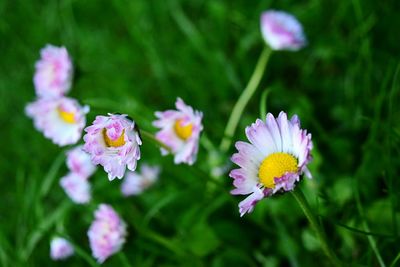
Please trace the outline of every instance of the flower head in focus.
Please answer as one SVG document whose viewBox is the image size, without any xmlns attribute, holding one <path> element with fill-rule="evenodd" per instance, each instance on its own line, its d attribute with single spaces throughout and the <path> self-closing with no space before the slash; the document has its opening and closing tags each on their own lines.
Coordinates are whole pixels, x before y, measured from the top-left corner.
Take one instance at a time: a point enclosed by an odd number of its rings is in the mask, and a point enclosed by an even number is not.
<svg viewBox="0 0 400 267">
<path fill-rule="evenodd" d="M 62 260 L 67 258 L 73 255 L 74 254 L 74 250 L 72 246 L 69 242 L 69 241 L 63 238 L 59 237 L 56 237 L 51 240 L 50 245 L 50 255 L 53 260 Z"/>
<path fill-rule="evenodd" d="M 66 152 L 67 158 L 66 162 L 67 166 L 71 172 L 78 174 L 82 177 L 84 178 L 88 178 L 95 172 L 96 168 L 91 161 L 90 156 L 89 154 L 83 151 L 83 147 L 84 146 L 80 145 Z"/>
<path fill-rule="evenodd" d="M 160 128 L 155 137 L 169 147 L 175 156 L 174 159 L 175 164 L 184 163 L 191 165 L 196 161 L 200 134 L 203 128 L 201 121 L 202 121 L 202 113 L 198 111 L 194 111 L 193 108 L 185 104 L 182 99 L 178 98 L 175 104 L 177 110 L 169 110 L 162 112 L 156 112 L 155 114 L 158 119 L 153 122 L 154 127 Z M 160 148 L 163 155 L 169 154 L 167 150 Z"/>
<path fill-rule="evenodd" d="M 91 198 L 91 187 L 89 182 L 86 177 L 84 177 L 77 173 L 71 172 L 66 175 L 67 176 L 62 177 L 60 181 L 60 185 L 73 202 L 77 203 L 78 204 L 84 204 L 89 202 Z"/>
<path fill-rule="evenodd" d="M 230 171 L 230 176 L 234 179 L 233 183 L 236 188 L 230 192 L 233 194 L 248 195 L 246 199 L 239 203 L 239 209 L 241 216 L 252 211 L 257 202 L 264 198 L 272 195 L 278 192 L 290 191 L 294 189 L 295 183 L 300 180 L 300 176 L 304 173 L 311 179 L 311 175 L 306 165 L 311 161 L 311 156 L 310 152 L 312 148 L 311 134 L 307 134 L 307 131 L 300 128 L 300 122 L 296 114 L 289 121 L 285 112 L 281 112 L 276 120 L 272 114 L 268 113 L 265 122 L 257 118 L 256 122 L 246 128 L 246 135 L 250 142 L 236 142 L 237 153 L 232 156 L 231 160 L 241 168 Z"/>
<path fill-rule="evenodd" d="M 121 249 L 123 244 L 125 243 L 125 239 L 127 234 L 126 229 L 126 225 L 122 219 L 118 215 L 110 205 L 104 204 L 100 204 L 98 208 L 95 212 L 95 219 L 92 223 L 89 229 L 88 234 L 90 245 L 92 251 L 92 255 L 97 259 L 98 263 L 103 263 L 107 258 L 116 253 Z"/>
<path fill-rule="evenodd" d="M 72 80 L 73 68 L 71 60 L 65 47 L 59 47 L 48 45 L 41 50 L 41 59 L 37 61 L 35 65 L 34 84 L 37 95 L 41 97 L 60 97 L 70 90 Z"/>
<path fill-rule="evenodd" d="M 58 98 L 40 98 L 34 102 L 28 104 L 25 110 L 27 115 L 33 119 L 35 127 L 38 131 L 43 132 L 44 136 L 52 140 L 56 144 L 60 146 L 75 144 L 80 138 L 84 127 L 86 123 L 86 114 L 89 110 L 88 106 L 83 107 L 74 99 L 66 97 L 62 97 Z"/>
<path fill-rule="evenodd" d="M 117 176 L 120 180 L 124 175 L 126 167 L 127 168 L 132 171 L 136 170 L 137 162 L 140 158 L 140 149 L 139 147 L 142 143 L 139 133 L 136 127 L 135 122 L 127 118 L 127 115 L 123 115 L 109 114 L 109 116 L 97 116 L 92 125 L 86 128 L 85 129 L 86 133 L 84 136 L 84 151 L 90 154 L 92 163 L 96 165 L 100 164 L 108 174 L 109 180 L 113 180 Z"/>
<path fill-rule="evenodd" d="M 267 44 L 274 50 L 285 50 L 296 51 L 300 49 L 306 45 L 306 39 L 304 35 L 302 26 L 294 16 L 282 11 L 277 11 L 271 10 L 262 13 L 260 18 L 261 28 L 261 32 L 264 39 Z"/>
<path fill-rule="evenodd" d="M 158 180 L 160 171 L 160 167 L 156 166 L 153 167 L 146 164 L 142 164 L 140 169 L 140 173 L 134 172 L 128 172 L 125 176 L 124 180 L 121 186 L 121 191 L 124 196 L 138 195 L 140 194 L 152 185 Z"/>
</svg>

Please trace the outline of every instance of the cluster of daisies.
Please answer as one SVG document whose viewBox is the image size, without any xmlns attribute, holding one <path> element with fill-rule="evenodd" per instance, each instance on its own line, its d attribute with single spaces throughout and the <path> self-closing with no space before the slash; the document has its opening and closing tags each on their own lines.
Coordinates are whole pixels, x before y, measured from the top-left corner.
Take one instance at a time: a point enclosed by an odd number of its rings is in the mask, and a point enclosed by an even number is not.
<svg viewBox="0 0 400 267">
<path fill-rule="evenodd" d="M 74 145 L 81 139 L 83 131 L 87 133 L 83 136 L 84 144 L 73 147 L 66 152 L 66 162 L 69 172 L 59 180 L 60 185 L 72 201 L 77 204 L 85 204 L 91 200 L 91 186 L 88 180 L 96 170 L 96 165 L 102 165 L 110 181 L 116 178 L 121 179 L 125 177 L 121 187 L 121 192 L 123 196 L 139 195 L 157 181 L 161 167 L 142 164 L 140 172 L 135 171 L 140 157 L 140 146 L 142 142 L 139 130 L 134 121 L 125 114 L 109 114 L 105 116 L 97 116 L 91 125 L 85 128 L 86 124 L 86 115 L 89 111 L 89 107 L 80 105 L 77 100 L 64 96 L 71 89 L 73 74 L 73 66 L 71 58 L 65 48 L 48 45 L 41 50 L 41 57 L 35 66 L 34 82 L 37 99 L 26 106 L 26 114 L 33 119 L 36 129 L 59 146 Z M 153 124 L 160 130 L 156 133 L 156 138 L 166 146 L 160 150 L 163 155 L 174 154 L 174 163 L 182 163 L 193 164 L 197 156 L 200 133 L 203 129 L 202 122 L 202 113 L 185 104 L 179 97 L 176 102 L 176 110 L 169 110 L 155 113 L 156 119 Z M 95 213 L 95 218 L 88 232 L 89 241 L 93 256 L 101 263 L 113 254 L 120 250 L 125 240 L 127 233 L 125 224 L 109 204 L 100 204 Z M 73 248 L 67 239 L 56 237 L 51 242 L 51 256 L 54 260 L 67 258 L 73 254 Z"/>
<path fill-rule="evenodd" d="M 35 127 L 56 144 L 60 146 L 77 144 L 85 131 L 83 138 L 84 144 L 76 146 L 67 151 L 66 164 L 70 172 L 60 179 L 60 185 L 72 201 L 78 204 L 88 203 L 91 199 L 91 189 L 89 178 L 96 170 L 96 165 L 101 165 L 111 181 L 116 178 L 124 178 L 120 192 L 125 196 L 138 195 L 157 181 L 160 173 L 160 167 L 141 164 L 141 172 L 135 171 L 141 157 L 140 148 L 142 141 L 139 129 L 135 121 L 125 114 L 110 114 L 97 116 L 91 125 L 86 127 L 86 115 L 89 111 L 89 107 L 80 105 L 77 100 L 64 96 L 71 90 L 73 71 L 72 60 L 65 48 L 48 45 L 41 50 L 41 58 L 35 65 L 34 83 L 37 99 L 26 106 L 26 114 L 33 119 Z M 310 161 L 312 148 L 311 135 L 301 128 L 299 118 L 295 115 L 289 120 L 286 113 L 282 112 L 276 117 L 268 113 L 265 120 L 258 119 L 244 130 L 249 142 L 237 141 L 235 146 L 238 151 L 230 159 L 240 167 L 232 170 L 229 175 L 233 180 L 234 189 L 231 194 L 249 195 L 239 205 L 240 216 L 252 211 L 257 202 L 278 192 L 292 191 L 303 174 L 311 178 L 307 165 Z M 159 129 L 155 137 L 161 145 L 161 155 L 173 154 L 175 164 L 185 163 L 191 165 L 195 163 L 198 151 L 200 135 L 203 129 L 201 112 L 197 111 L 179 98 L 175 102 L 176 109 L 156 112 L 153 126 Z M 123 247 L 127 234 L 126 224 L 109 204 L 100 204 L 94 215 L 94 219 L 88 231 L 88 238 L 93 255 L 100 264 Z M 261 34 L 272 50 L 299 50 L 307 43 L 301 25 L 292 15 L 279 11 L 266 11 L 261 16 Z M 51 243 L 51 258 L 56 259 L 65 259 L 75 252 L 68 240 L 57 236 Z"/>
</svg>

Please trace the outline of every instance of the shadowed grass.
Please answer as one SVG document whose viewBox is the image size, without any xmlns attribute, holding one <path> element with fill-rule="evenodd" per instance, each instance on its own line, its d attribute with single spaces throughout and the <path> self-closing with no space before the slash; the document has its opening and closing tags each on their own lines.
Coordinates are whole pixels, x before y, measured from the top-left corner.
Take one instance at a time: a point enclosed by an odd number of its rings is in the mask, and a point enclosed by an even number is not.
<svg viewBox="0 0 400 267">
<path fill-rule="evenodd" d="M 93 218 L 93 211 L 99 203 L 110 203 L 128 224 L 129 235 L 121 253 L 110 258 L 101 266 L 269 266 L 329 266 L 311 229 L 290 196 L 277 196 L 260 202 L 252 214 L 239 218 L 237 203 L 245 196 L 231 196 L 232 181 L 227 174 L 233 167 L 229 160 L 234 148 L 231 144 L 225 154 L 217 149 L 232 109 L 251 76 L 264 45 L 259 32 L 259 15 L 265 9 L 282 9 L 294 14 L 303 23 L 309 46 L 297 53 L 280 52 L 271 57 L 258 89 L 248 102 L 240 118 L 232 141 L 246 140 L 244 128 L 269 111 L 276 115 L 282 110 L 291 115 L 298 114 L 304 127 L 314 136 L 313 163 L 309 165 L 315 180 L 303 180 L 300 185 L 318 218 L 322 219 L 329 243 L 343 262 L 352 266 L 396 266 L 400 259 L 398 248 L 400 223 L 398 174 L 400 170 L 400 95 L 398 34 L 397 33 L 399 1 L 342 0 L 338 1 L 258 1 L 249 5 L 248 1 L 185 1 L 179 0 L 157 1 L 93 1 L 62 0 L 58 1 L 0 1 L 0 30 L 2 58 L 0 65 L 0 143 L 0 184 L 2 200 L 0 207 L 0 266 L 43 266 L 56 265 L 49 258 L 49 240 L 57 233 L 68 237 L 74 245 L 77 255 L 59 264 L 63 266 L 98 266 L 91 254 L 86 233 Z M 39 49 L 48 43 L 65 46 L 73 58 L 75 69 L 74 84 L 69 95 L 90 106 L 87 122 L 92 122 L 95 116 L 111 112 L 128 113 L 149 136 L 157 130 L 151 124 L 155 111 L 173 108 L 177 96 L 204 114 L 204 131 L 197 161 L 194 166 L 174 165 L 172 156 L 161 157 L 159 147 L 144 139 L 139 169 L 143 162 L 163 165 L 160 181 L 139 197 L 123 198 L 120 191 L 121 180 L 109 181 L 101 167 L 91 179 L 93 200 L 89 205 L 73 205 L 57 183 L 67 172 L 64 159 L 65 149 L 57 147 L 35 130 L 32 121 L 24 115 L 24 106 L 35 98 L 32 81 L 35 60 L 39 58 Z"/>
</svg>

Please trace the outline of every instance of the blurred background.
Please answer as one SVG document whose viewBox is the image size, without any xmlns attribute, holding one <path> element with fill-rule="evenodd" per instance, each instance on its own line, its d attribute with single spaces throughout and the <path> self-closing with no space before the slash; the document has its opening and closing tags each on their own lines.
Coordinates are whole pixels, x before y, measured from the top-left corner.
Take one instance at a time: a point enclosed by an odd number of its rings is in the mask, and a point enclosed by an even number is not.
<svg viewBox="0 0 400 267">
<path fill-rule="evenodd" d="M 220 142 L 226 123 L 234 104 L 248 81 L 264 45 L 259 31 L 259 17 L 261 12 L 268 9 L 284 10 L 295 15 L 303 25 L 309 46 L 298 52 L 277 52 L 272 55 L 259 89 L 246 108 L 234 140 L 245 140 L 244 128 L 259 117 L 260 95 L 268 88 L 267 111 L 277 115 L 280 110 L 300 116 L 303 127 L 313 134 L 314 160 L 310 165 L 314 180 L 303 180 L 300 185 L 325 228 L 330 244 L 341 260 L 353 266 L 400 266 L 394 259 L 400 255 L 399 234 L 400 223 L 398 181 L 400 161 L 399 56 L 400 1 L 355 0 L 329 1 L 202 1 L 198 0 L 94 1 L 4 1 L 0 3 L 0 150 L 0 266 L 94 266 L 87 238 L 87 231 L 98 203 L 110 203 L 127 222 L 129 235 L 122 251 L 132 266 L 329 266 L 316 237 L 291 194 L 278 195 L 260 202 L 253 213 L 240 218 L 237 205 L 243 198 L 228 194 L 233 187 L 227 172 L 216 182 L 209 174 L 209 164 L 215 160 L 215 155 L 202 146 L 195 167 L 173 165 L 172 157 L 161 157 L 157 146 L 145 143 L 142 147 L 142 163 L 160 164 L 163 170 L 159 182 L 140 196 L 124 199 L 120 192 L 121 181 L 108 182 L 105 172 L 100 169 L 91 179 L 93 186 L 93 201 L 87 205 L 73 205 L 57 182 L 67 171 L 64 154 L 67 148 L 59 148 L 34 129 L 32 121 L 24 113 L 25 105 L 35 99 L 32 77 L 40 49 L 47 44 L 66 47 L 73 59 L 75 74 L 73 86 L 69 95 L 92 107 L 87 120 L 91 123 L 96 115 L 111 112 L 127 113 L 137 121 L 141 128 L 153 132 L 154 111 L 172 108 L 177 97 L 204 113 L 204 134 L 216 145 Z M 63 262 L 52 262 L 49 256 L 49 242 L 54 233 L 68 236 L 78 251 L 77 255 Z M 116 255 L 105 261 L 104 266 L 124 266 L 122 258 Z M 226 163 L 234 151 L 233 145 L 229 153 L 220 157 Z"/>
</svg>

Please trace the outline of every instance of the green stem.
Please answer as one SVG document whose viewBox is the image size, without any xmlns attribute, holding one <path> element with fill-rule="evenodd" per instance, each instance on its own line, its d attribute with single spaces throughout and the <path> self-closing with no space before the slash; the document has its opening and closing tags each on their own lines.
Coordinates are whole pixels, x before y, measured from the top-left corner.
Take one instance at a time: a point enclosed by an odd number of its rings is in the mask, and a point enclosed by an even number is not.
<svg viewBox="0 0 400 267">
<path fill-rule="evenodd" d="M 371 232 L 368 224 L 365 218 L 365 215 L 364 210 L 361 204 L 361 200 L 360 195 L 358 189 L 358 182 L 357 177 L 354 181 L 354 186 L 356 205 L 359 213 L 361 217 L 363 229 L 367 232 Z M 376 244 L 376 242 L 373 236 L 369 235 L 368 234 L 367 238 L 370 245 L 381 267 L 386 267 L 386 265 L 383 260 Z"/>
<path fill-rule="evenodd" d="M 266 47 L 261 54 L 253 73 L 246 87 L 240 96 L 233 109 L 225 129 L 223 138 L 220 145 L 221 152 L 226 152 L 229 148 L 231 144 L 233 136 L 245 107 L 255 92 L 260 82 L 265 69 L 272 51 L 266 45 Z"/>
<path fill-rule="evenodd" d="M 123 267 L 131 267 L 131 266 L 128 259 L 125 254 L 122 251 L 118 253 L 118 256 Z"/>
<path fill-rule="evenodd" d="M 396 266 L 396 264 L 400 259 L 400 252 L 399 252 L 396 257 L 391 264 L 390 267 L 392 267 Z"/>
<path fill-rule="evenodd" d="M 157 139 L 154 135 L 149 132 L 142 130 L 140 130 L 140 134 L 143 139 L 145 139 L 150 142 L 151 142 L 157 146 L 158 146 L 166 150 L 170 153 L 171 153 L 171 149 L 165 144 Z"/>
<path fill-rule="evenodd" d="M 264 120 L 266 119 L 267 109 L 267 105 L 266 101 L 270 91 L 269 92 L 266 88 L 261 95 L 260 108 L 260 117 L 263 121 Z"/>
<path fill-rule="evenodd" d="M 296 190 L 291 191 L 291 192 L 293 196 L 296 200 L 303 211 L 305 215 L 309 221 L 311 226 L 314 230 L 317 235 L 318 239 L 319 239 L 323 250 L 326 255 L 330 260 L 333 266 L 342 266 L 341 262 L 339 260 L 335 254 L 328 245 L 325 234 L 319 225 L 316 218 L 312 212 L 310 207 L 303 193 L 300 189 L 301 188 L 297 188 Z"/>
</svg>

